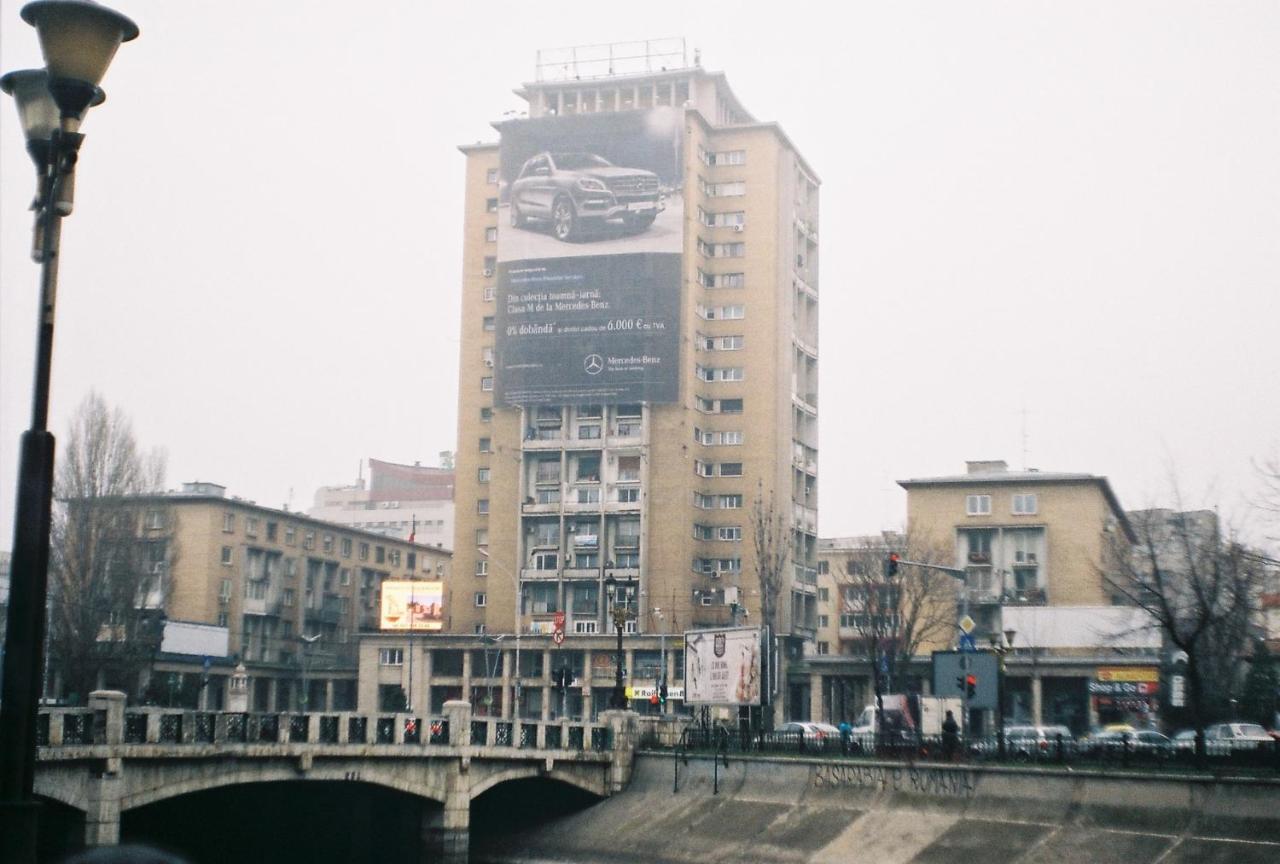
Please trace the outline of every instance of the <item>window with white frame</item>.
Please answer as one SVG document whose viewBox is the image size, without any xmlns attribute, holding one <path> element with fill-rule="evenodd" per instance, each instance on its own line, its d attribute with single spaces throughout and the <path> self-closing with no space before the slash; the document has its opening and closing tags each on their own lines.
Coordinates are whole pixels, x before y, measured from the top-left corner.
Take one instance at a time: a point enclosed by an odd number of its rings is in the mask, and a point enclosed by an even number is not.
<svg viewBox="0 0 1280 864">
<path fill-rule="evenodd" d="M 498 236 L 498 229 L 495 227 L 489 227 L 485 229 L 485 238 L 486 242 L 497 242 Z"/>
<path fill-rule="evenodd" d="M 474 593 L 474 607 L 483 607 L 487 606 L 487 593 L 482 591 L 478 591 Z"/>
<path fill-rule="evenodd" d="M 481 390 L 485 392 L 489 392 L 493 390 L 494 384 L 494 380 L 492 376 L 485 376 L 481 378 Z"/>
<path fill-rule="evenodd" d="M 743 495 L 739 494 L 718 495 L 718 505 L 720 509 L 741 509 L 743 506 Z"/>
<path fill-rule="evenodd" d="M 476 561 L 474 571 L 476 576 L 487 576 L 488 568 L 488 563 L 487 559 L 481 558 Z"/>
<path fill-rule="evenodd" d="M 745 318 L 745 305 L 739 304 L 720 306 L 704 306 L 700 304 L 696 308 L 697 314 L 705 320 L 740 320 Z M 724 348 L 714 348 L 709 350 L 729 350 Z"/>
<path fill-rule="evenodd" d="M 477 499 L 477 515 L 488 515 L 489 511 L 489 499 Z"/>
<path fill-rule="evenodd" d="M 617 490 L 617 500 L 621 503 L 639 503 L 640 491 L 639 487 L 622 487 Z"/>
<path fill-rule="evenodd" d="M 703 191 L 709 197 L 737 197 L 745 195 L 745 181 L 732 181 L 720 183 L 709 183 L 703 182 Z"/>
<path fill-rule="evenodd" d="M 709 351 L 721 351 L 742 350 L 745 346 L 745 336 L 737 335 L 713 337 L 699 334 L 698 343 L 700 350 Z"/>
<path fill-rule="evenodd" d="M 493 184 L 497 184 L 499 179 L 499 173 L 497 168 L 491 168 L 486 170 L 486 183 L 491 185 Z"/>
<path fill-rule="evenodd" d="M 734 542 L 742 540 L 742 530 L 741 526 L 720 526 L 717 530 L 717 540 L 721 541 Z"/>
<path fill-rule="evenodd" d="M 477 469 L 477 483 L 486 484 L 490 482 L 490 468 L 486 467 L 481 467 Z"/>
<path fill-rule="evenodd" d="M 990 515 L 991 511 L 991 495 L 966 495 L 966 511 L 967 515 Z"/>
<path fill-rule="evenodd" d="M 228 546 L 223 546 L 221 549 L 221 563 L 228 566 L 232 564 L 232 547 Z"/>
<path fill-rule="evenodd" d="M 381 648 L 379 651 L 379 666 L 402 666 L 404 661 L 404 648 Z"/>
<path fill-rule="evenodd" d="M 235 517 L 234 513 L 228 512 L 223 514 L 223 532 L 228 533 L 234 532 L 235 528 Z"/>
<path fill-rule="evenodd" d="M 1037 495 L 1034 493 L 1024 493 L 1012 495 L 1012 511 L 1014 515 L 1033 515 L 1037 513 Z"/>
</svg>

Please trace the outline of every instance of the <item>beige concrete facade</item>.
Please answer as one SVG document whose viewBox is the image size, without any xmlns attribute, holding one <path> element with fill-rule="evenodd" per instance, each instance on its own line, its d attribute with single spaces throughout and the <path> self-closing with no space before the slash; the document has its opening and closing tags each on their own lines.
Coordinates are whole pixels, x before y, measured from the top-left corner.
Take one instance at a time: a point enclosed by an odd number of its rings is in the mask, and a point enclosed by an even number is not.
<svg viewBox="0 0 1280 864">
<path fill-rule="evenodd" d="M 305 661 L 312 705 L 354 708 L 358 632 L 378 628 L 381 583 L 388 579 L 442 580 L 447 589 L 453 578 L 449 552 L 227 497 L 216 484 L 189 484 L 185 492 L 136 497 L 141 539 L 164 546 L 163 563 L 159 565 L 159 591 L 149 596 L 169 621 L 226 627 L 228 636 L 227 656 L 211 656 L 210 683 L 197 697 L 204 706 L 219 707 L 225 704 L 226 677 L 237 660 L 245 664 L 249 677 L 250 710 L 281 710 L 298 704 Z M 152 673 L 200 677 L 202 657 L 159 653 Z M 194 683 L 186 676 L 180 689 Z"/>
<path fill-rule="evenodd" d="M 563 406 L 559 415 L 497 404 L 480 382 L 493 374 L 497 242 L 498 146 L 483 143 L 460 148 L 466 156 L 456 509 L 454 632 L 510 632 L 517 626 L 516 585 L 522 583 L 527 597 L 520 627 L 527 633 L 549 632 L 556 611 L 565 613 L 568 639 L 608 631 L 605 577 L 624 580 L 635 632 L 648 634 L 761 620 L 753 546 L 752 505 L 759 491 L 791 527 L 792 554 L 779 604 L 779 632 L 811 640 L 816 622 L 818 179 L 776 124 L 755 122 L 740 106 L 721 74 L 692 69 L 582 83 L 527 83 L 519 92 L 530 102 L 530 115 L 665 105 L 685 106 L 683 272 L 679 399 L 673 404 L 603 407 L 601 439 L 579 440 L 575 430 L 581 406 Z M 581 454 L 600 454 L 599 502 L 577 505 L 572 470 Z M 598 560 L 579 568 L 573 539 L 577 524 L 599 525 Z M 535 549 L 529 541 L 531 525 L 557 522 L 556 542 Z M 560 503 L 544 503 L 536 462 L 560 462 L 543 473 L 558 488 Z M 702 254 L 706 243 L 744 243 L 742 256 L 714 257 Z M 700 400 L 743 400 L 740 413 L 705 411 Z M 699 369 L 733 367 L 735 380 L 707 381 Z M 730 305 L 743 307 L 744 315 L 723 319 L 702 310 Z M 557 555 L 552 572 L 538 569 L 537 554 Z M 712 195 L 716 184 L 740 184 L 731 196 Z M 553 601 L 548 590 L 532 583 L 557 585 Z M 732 287 L 709 287 L 719 276 Z M 708 500 L 731 506 L 703 508 Z"/>
</svg>

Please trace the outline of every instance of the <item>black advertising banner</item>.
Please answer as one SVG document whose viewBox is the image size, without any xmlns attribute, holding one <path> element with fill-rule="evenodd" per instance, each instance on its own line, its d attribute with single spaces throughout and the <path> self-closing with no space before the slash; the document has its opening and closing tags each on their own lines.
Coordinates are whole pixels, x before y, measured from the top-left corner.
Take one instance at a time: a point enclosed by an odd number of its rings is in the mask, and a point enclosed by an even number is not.
<svg viewBox="0 0 1280 864">
<path fill-rule="evenodd" d="M 499 297 L 497 396 L 506 403 L 527 405 L 581 402 L 669 402 L 678 398 L 677 378 L 680 265 L 679 256 L 642 254 L 594 258 L 550 259 L 499 264 L 499 272 L 505 295 Z"/>
<path fill-rule="evenodd" d="M 683 238 L 683 204 L 680 112 L 668 107 L 646 110 L 518 120 L 497 124 L 501 133 L 495 399 L 513 405 L 674 401 L 678 396 L 679 316 Z"/>
</svg>

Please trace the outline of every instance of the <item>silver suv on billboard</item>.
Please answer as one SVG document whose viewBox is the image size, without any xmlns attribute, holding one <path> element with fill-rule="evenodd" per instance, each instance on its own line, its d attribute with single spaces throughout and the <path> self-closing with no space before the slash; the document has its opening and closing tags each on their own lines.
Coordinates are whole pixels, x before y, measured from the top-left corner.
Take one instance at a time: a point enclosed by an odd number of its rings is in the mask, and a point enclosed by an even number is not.
<svg viewBox="0 0 1280 864">
<path fill-rule="evenodd" d="M 549 224 L 553 236 L 562 241 L 578 240 L 587 228 L 608 223 L 619 223 L 627 230 L 638 233 L 648 228 L 665 206 L 659 176 L 644 169 L 617 167 L 601 157 L 590 153 L 542 152 L 525 161 L 510 190 L 510 219 L 513 227 L 521 228 L 534 219 Z"/>
</svg>

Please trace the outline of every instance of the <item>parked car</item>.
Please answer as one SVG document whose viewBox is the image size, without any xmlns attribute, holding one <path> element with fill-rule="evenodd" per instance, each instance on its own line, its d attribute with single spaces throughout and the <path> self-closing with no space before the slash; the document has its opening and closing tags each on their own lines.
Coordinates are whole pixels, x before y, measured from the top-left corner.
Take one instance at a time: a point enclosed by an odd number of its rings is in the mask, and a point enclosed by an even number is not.
<svg viewBox="0 0 1280 864">
<path fill-rule="evenodd" d="M 1091 754 L 1112 758 L 1124 758 L 1126 755 L 1131 758 L 1151 760 L 1161 760 L 1171 758 L 1175 751 L 1174 742 L 1166 736 L 1154 730 L 1105 730 L 1089 737 L 1083 749 Z M 1191 745 L 1194 747 L 1194 731 Z"/>
<path fill-rule="evenodd" d="M 562 153 L 542 152 L 526 161 L 511 186 L 509 196 L 510 222 L 513 227 L 521 228 L 532 220 L 549 223 L 553 236 L 562 241 L 578 240 L 587 226 L 615 222 L 634 232 L 643 231 L 651 225 L 665 205 L 659 178 L 655 173 L 642 169 L 618 167 L 598 155 L 587 153 Z"/>
<path fill-rule="evenodd" d="M 1005 727 L 1006 752 L 1015 759 L 1030 760 L 1040 760 L 1056 757 L 1058 738 L 1062 740 L 1064 747 L 1073 745 L 1074 739 L 1069 728 L 1061 725 L 1010 725 Z"/>
<path fill-rule="evenodd" d="M 1193 729 L 1185 729 L 1177 732 L 1172 738 L 1172 746 L 1176 754 L 1180 756 L 1193 754 L 1195 749 L 1195 741 L 1196 731 Z"/>
<path fill-rule="evenodd" d="M 822 749 L 829 747 L 839 747 L 840 733 L 838 728 L 825 723 L 792 721 L 778 726 L 777 731 L 783 733 L 787 736 L 795 736 L 801 738 L 806 746 Z"/>
<path fill-rule="evenodd" d="M 1228 722 L 1211 725 L 1205 729 L 1206 751 L 1211 755 L 1229 755 L 1235 752 L 1255 751 L 1272 745 L 1273 739 L 1261 725 L 1255 723 L 1239 722 Z"/>
</svg>

